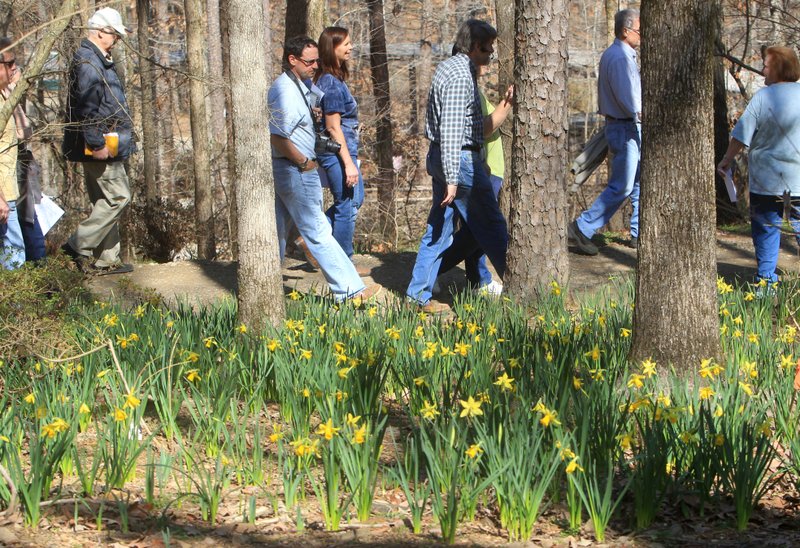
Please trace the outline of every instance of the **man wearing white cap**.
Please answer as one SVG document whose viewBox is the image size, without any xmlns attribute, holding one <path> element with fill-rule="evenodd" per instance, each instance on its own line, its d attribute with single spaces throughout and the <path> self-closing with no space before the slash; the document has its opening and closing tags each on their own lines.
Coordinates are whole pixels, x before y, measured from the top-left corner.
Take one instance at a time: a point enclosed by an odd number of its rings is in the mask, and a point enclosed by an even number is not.
<svg viewBox="0 0 800 548">
<path fill-rule="evenodd" d="M 132 137 L 132 123 L 122 84 L 117 74 L 111 52 L 118 40 L 131 31 L 123 25 L 120 13 L 111 8 L 101 8 L 88 21 L 88 37 L 82 41 L 73 58 L 70 69 L 67 119 L 62 150 L 68 160 L 82 163 L 87 190 L 92 204 L 90 216 L 81 223 L 62 249 L 75 260 L 84 272 L 101 275 L 132 272 L 133 267 L 120 261 L 120 243 L 118 221 L 131 197 L 129 182 L 122 163 L 136 149 Z"/>
</svg>

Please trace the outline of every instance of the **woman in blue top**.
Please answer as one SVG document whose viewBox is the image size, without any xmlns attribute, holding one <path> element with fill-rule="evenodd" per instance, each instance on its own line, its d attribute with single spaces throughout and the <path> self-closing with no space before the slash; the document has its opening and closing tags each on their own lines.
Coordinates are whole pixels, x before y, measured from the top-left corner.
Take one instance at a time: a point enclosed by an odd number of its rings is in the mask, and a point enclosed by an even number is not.
<svg viewBox="0 0 800 548">
<path fill-rule="evenodd" d="M 755 94 L 733 130 L 728 150 L 716 169 L 722 176 L 730 168 L 737 154 L 748 146 L 748 159 L 751 229 L 757 262 L 758 281 L 763 284 L 778 282 L 777 267 L 785 198 L 790 200 L 790 222 L 797 238 L 800 231 L 800 82 L 800 62 L 791 48 L 774 46 L 766 49 L 763 72 L 766 86 Z"/>
<path fill-rule="evenodd" d="M 333 236 L 348 256 L 353 255 L 353 239 L 357 214 L 364 198 L 364 186 L 357 160 L 358 142 L 358 120 L 357 103 L 345 82 L 349 75 L 347 63 L 353 49 L 348 30 L 340 27 L 327 27 L 322 33 L 318 41 L 320 64 L 315 83 L 324 93 L 321 104 L 326 129 L 330 137 L 342 146 L 338 154 L 326 153 L 319 156 L 320 166 L 324 169 L 334 201 L 326 214 L 332 226 Z"/>
</svg>

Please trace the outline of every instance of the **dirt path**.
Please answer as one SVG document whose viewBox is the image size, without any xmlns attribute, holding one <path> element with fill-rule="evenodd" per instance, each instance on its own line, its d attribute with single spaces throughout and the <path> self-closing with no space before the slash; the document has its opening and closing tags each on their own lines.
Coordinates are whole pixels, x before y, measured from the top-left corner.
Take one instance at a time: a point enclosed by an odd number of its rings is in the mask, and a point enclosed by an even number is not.
<svg viewBox="0 0 800 548">
<path fill-rule="evenodd" d="M 137 264 L 133 273 L 126 276 L 110 276 L 95 278 L 90 281 L 90 288 L 100 296 L 119 294 L 126 283 L 153 290 L 170 302 L 180 299 L 199 304 L 210 304 L 224 298 L 233 296 L 236 290 L 236 264 L 231 262 L 184 261 L 164 264 Z M 591 257 L 570 253 L 571 269 L 569 290 L 574 295 L 590 293 L 608 283 L 610 277 L 633 272 L 636 262 L 636 252 L 617 241 L 601 247 L 599 255 Z M 368 268 L 371 273 L 364 279 L 384 286 L 383 294 L 398 297 L 403 295 L 410 279 L 415 256 L 411 251 L 379 255 L 356 255 L 355 260 L 358 267 Z M 752 242 L 749 236 L 722 232 L 717 233 L 717 258 L 719 274 L 729 279 L 737 277 L 746 280 L 752 278 L 755 273 L 755 261 Z M 287 292 L 295 288 L 303 293 L 317 287 L 319 291 L 327 286 L 321 272 L 309 269 L 304 261 L 287 258 L 283 270 L 284 286 Z M 792 238 L 784 236 L 778 265 L 786 271 L 797 272 L 800 268 L 797 247 Z M 464 284 L 463 269 L 459 268 L 442 277 L 442 287 L 461 288 Z M 452 297 L 446 292 L 436 298 L 448 304 L 452 302 Z"/>
</svg>

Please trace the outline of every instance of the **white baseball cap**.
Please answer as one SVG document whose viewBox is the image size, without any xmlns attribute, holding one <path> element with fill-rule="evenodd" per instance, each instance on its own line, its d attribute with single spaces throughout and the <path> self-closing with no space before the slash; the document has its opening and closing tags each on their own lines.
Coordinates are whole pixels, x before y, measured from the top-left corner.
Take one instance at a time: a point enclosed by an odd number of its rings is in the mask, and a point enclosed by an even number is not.
<svg viewBox="0 0 800 548">
<path fill-rule="evenodd" d="M 92 29 L 101 30 L 108 28 L 112 29 L 119 35 L 124 36 L 132 31 L 123 25 L 120 13 L 115 9 L 106 7 L 98 10 L 92 15 L 88 22 L 88 28 Z"/>
</svg>

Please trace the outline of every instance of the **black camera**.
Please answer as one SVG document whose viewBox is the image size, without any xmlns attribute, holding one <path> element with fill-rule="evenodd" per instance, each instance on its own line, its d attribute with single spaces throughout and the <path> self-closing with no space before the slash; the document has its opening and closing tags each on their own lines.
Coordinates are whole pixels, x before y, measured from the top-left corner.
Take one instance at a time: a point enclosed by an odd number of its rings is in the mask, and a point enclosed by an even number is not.
<svg viewBox="0 0 800 548">
<path fill-rule="evenodd" d="M 317 132 L 315 142 L 315 153 L 318 155 L 327 153 L 336 154 L 340 151 L 341 145 L 323 132 Z"/>
</svg>

